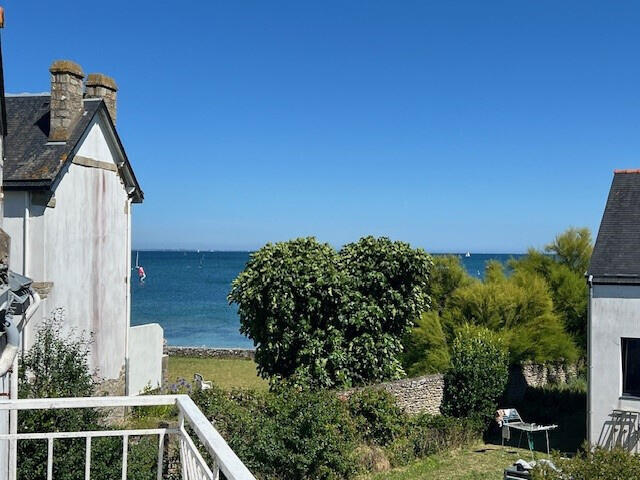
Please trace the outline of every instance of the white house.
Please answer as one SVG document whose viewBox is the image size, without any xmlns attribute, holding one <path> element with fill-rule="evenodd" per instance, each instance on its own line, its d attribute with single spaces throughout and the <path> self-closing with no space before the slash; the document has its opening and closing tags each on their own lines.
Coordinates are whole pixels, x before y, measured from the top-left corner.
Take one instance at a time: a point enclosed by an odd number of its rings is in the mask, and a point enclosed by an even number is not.
<svg viewBox="0 0 640 480">
<path fill-rule="evenodd" d="M 10 264 L 13 270 L 34 280 L 34 287 L 40 294 L 42 305 L 24 333 L 24 347 L 28 349 L 38 324 L 56 308 L 65 308 L 65 327 L 94 335 L 90 362 L 101 378 L 119 380 L 110 383 L 113 393 L 123 393 L 132 362 L 144 362 L 143 374 L 148 374 L 152 384 L 160 380 L 162 329 L 157 325 L 144 329 L 130 329 L 131 229 L 131 204 L 143 202 L 143 194 L 115 128 L 117 87 L 113 79 L 101 74 L 90 74 L 84 84 L 84 74 L 80 66 L 70 61 L 55 61 L 50 68 L 51 94 L 6 95 L 7 131 L 4 170 L 4 228 L 11 238 Z M 145 379 L 128 378 L 129 393 L 137 393 Z M 139 358 L 137 343 L 149 348 L 153 358 Z"/>
<path fill-rule="evenodd" d="M 589 290 L 588 351 L 588 438 L 591 443 L 609 447 L 619 445 L 633 452 L 639 452 L 640 428 L 639 420 L 640 412 L 640 170 L 616 170 L 600 226 L 588 273 Z"/>
</svg>

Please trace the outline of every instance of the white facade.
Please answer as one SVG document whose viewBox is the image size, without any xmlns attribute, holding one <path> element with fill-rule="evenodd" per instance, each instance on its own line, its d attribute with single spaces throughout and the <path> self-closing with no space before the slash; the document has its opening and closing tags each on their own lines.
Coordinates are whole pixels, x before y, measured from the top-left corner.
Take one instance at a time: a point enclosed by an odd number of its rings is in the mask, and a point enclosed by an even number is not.
<svg viewBox="0 0 640 480">
<path fill-rule="evenodd" d="M 590 289 L 589 341 L 588 438 L 590 443 L 610 447 L 618 445 L 635 452 L 640 452 L 637 434 L 640 425 L 640 397 L 623 396 L 622 351 L 622 338 L 640 338 L 640 285 L 596 285 Z"/>
<path fill-rule="evenodd" d="M 72 160 L 67 164 L 53 188 L 53 197 L 49 198 L 41 192 L 17 191 L 5 191 L 5 210 L 4 227 L 12 240 L 10 264 L 13 270 L 30 277 L 38 284 L 50 289 L 40 308 L 39 314 L 30 322 L 25 335 L 25 344 L 27 348 L 31 345 L 34 330 L 54 309 L 62 308 L 66 311 L 64 324 L 71 330 L 94 335 L 90 365 L 104 379 L 114 379 L 123 376 L 127 357 L 130 302 L 129 296 L 131 204 L 116 165 L 120 161 L 118 148 L 110 133 L 106 118 L 101 114 L 96 117 L 79 143 Z"/>
</svg>

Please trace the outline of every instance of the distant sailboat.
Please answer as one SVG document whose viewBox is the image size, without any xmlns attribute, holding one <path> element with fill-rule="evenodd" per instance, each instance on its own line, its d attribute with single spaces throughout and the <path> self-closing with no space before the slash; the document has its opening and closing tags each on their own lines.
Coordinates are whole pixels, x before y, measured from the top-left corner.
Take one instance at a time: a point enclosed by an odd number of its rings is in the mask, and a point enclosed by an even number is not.
<svg viewBox="0 0 640 480">
<path fill-rule="evenodd" d="M 465 256 L 466 258 L 471 257 L 471 256 L 470 252 L 466 252 Z"/>
<path fill-rule="evenodd" d="M 139 252 L 136 252 L 136 263 L 135 268 L 137 271 L 140 283 L 144 283 L 144 282 L 146 278 L 146 274 L 143 267 L 139 264 Z"/>
</svg>

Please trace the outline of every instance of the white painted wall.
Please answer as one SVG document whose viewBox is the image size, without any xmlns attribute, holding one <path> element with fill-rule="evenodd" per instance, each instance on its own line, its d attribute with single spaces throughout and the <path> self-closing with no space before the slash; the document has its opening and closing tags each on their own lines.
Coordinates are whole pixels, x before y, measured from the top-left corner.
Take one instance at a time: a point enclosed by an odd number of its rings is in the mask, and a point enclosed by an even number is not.
<svg viewBox="0 0 640 480">
<path fill-rule="evenodd" d="M 55 189 L 56 208 L 33 205 L 25 192 L 6 192 L 5 226 L 12 238 L 11 265 L 13 269 L 30 277 L 35 281 L 54 282 L 53 290 L 43 302 L 39 313 L 29 324 L 25 337 L 27 348 L 32 344 L 34 330 L 55 308 L 62 307 L 66 310 L 65 324 L 69 329 L 94 334 L 90 366 L 103 378 L 118 378 L 125 365 L 129 324 L 128 305 L 130 268 L 128 199 L 123 183 L 115 171 L 70 164 Z M 99 161 L 113 163 L 117 152 L 104 135 L 100 121 L 94 121 L 76 154 Z M 27 255 L 24 255 L 25 232 Z M 25 212 L 30 215 L 25 222 Z"/>
<path fill-rule="evenodd" d="M 129 369 L 127 381 L 129 394 L 135 395 L 143 392 L 146 387 L 156 388 L 162 385 L 162 366 L 163 344 L 164 339 L 162 326 L 154 323 L 131 327 L 129 334 Z"/>
<path fill-rule="evenodd" d="M 640 398 L 622 398 L 622 362 L 621 341 L 623 337 L 640 338 L 640 286 L 622 285 L 593 285 L 592 290 L 592 298 L 590 302 L 589 363 L 589 392 L 588 434 L 590 443 L 605 445 L 613 438 L 610 434 L 615 433 L 619 439 L 620 425 L 611 417 L 615 410 L 634 410 L 640 413 Z M 627 446 L 629 450 L 640 451 L 637 441 L 629 438 Z M 638 418 L 625 418 L 626 431 L 629 432 L 629 422 L 635 422 L 637 428 Z"/>
</svg>

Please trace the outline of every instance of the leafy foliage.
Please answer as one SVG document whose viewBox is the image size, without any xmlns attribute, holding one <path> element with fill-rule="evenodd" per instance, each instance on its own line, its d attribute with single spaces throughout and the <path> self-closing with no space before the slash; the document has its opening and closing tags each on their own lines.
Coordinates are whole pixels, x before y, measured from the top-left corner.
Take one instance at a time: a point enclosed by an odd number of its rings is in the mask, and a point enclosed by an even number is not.
<svg viewBox="0 0 640 480">
<path fill-rule="evenodd" d="M 228 394 L 216 387 L 215 388 L 194 393 L 194 400 L 209 419 L 215 420 L 216 427 L 227 440 L 229 444 L 251 471 L 257 474 L 258 478 L 266 480 L 285 478 L 293 480 L 314 479 L 332 479 L 349 478 L 356 472 L 352 456 L 355 446 L 355 431 L 346 407 L 333 392 L 301 390 L 281 386 L 276 392 L 262 393 L 235 391 Z"/>
<path fill-rule="evenodd" d="M 563 263 L 559 263 L 549 256 L 530 248 L 526 256 L 516 261 L 512 260 L 509 265 L 516 271 L 523 271 L 533 274 L 538 274 L 544 278 L 549 288 L 553 301 L 554 312 L 559 315 L 568 333 L 572 335 L 576 343 L 581 349 L 584 355 L 586 351 L 586 337 L 588 294 L 587 284 L 582 273 L 576 272 Z"/>
<path fill-rule="evenodd" d="M 401 432 L 404 425 L 404 416 L 401 409 L 397 406 L 394 397 L 386 391 L 381 389 L 365 388 L 352 394 L 348 401 L 348 407 L 350 414 L 354 420 L 358 432 L 365 441 L 376 445 L 385 446 L 392 442 Z"/>
<path fill-rule="evenodd" d="M 420 414 L 407 419 L 404 435 L 397 436 L 395 441 L 387 448 L 392 466 L 403 466 L 416 459 L 454 448 L 460 448 L 475 443 L 481 438 L 484 425 L 475 419 L 457 418 L 442 416 L 434 416 L 427 414 Z"/>
<path fill-rule="evenodd" d="M 425 374 L 443 372 L 448 369 L 450 362 L 448 349 L 446 340 L 438 313 L 434 311 L 430 311 L 422 314 L 416 325 L 404 339 L 404 352 L 402 356 L 402 362 L 408 376 L 416 376 Z"/>
<path fill-rule="evenodd" d="M 476 417 L 486 420 L 492 419 L 495 412 L 497 399 L 502 395 L 508 379 L 508 357 L 507 350 L 503 342 L 497 335 L 486 328 L 468 325 L 464 325 L 457 333 L 452 345 L 451 354 L 451 368 L 445 375 L 445 381 L 441 411 L 446 415 L 458 417 Z"/>
<path fill-rule="evenodd" d="M 260 375 L 271 380 L 291 379 L 299 384 L 317 387 L 347 386 L 400 377 L 403 373 L 399 358 L 402 347 L 401 338 L 428 306 L 427 285 L 431 259 L 423 250 L 411 248 L 408 244 L 383 238 L 366 237 L 355 243 L 346 245 L 338 252 L 312 238 L 306 238 L 266 245 L 252 256 L 244 271 L 234 280 L 228 301 L 238 304 L 242 333 L 253 339 L 256 346 L 256 359 Z"/>
<path fill-rule="evenodd" d="M 21 360 L 19 375 L 19 393 L 21 398 L 49 398 L 90 396 L 93 392 L 95 385 L 88 363 L 90 340 L 82 336 L 76 336 L 62 330 L 62 311 L 57 310 L 51 319 L 45 321 L 37 331 L 33 346 Z M 105 411 L 88 408 L 63 410 L 30 410 L 19 412 L 18 431 L 22 433 L 31 433 L 47 431 L 74 431 L 101 430 L 105 422 Z M 63 453 L 54 456 L 53 471 L 54 478 L 64 480 L 79 480 L 84 478 L 85 452 L 84 438 L 72 439 L 61 439 L 54 441 L 54 451 Z M 99 480 L 120 477 L 122 442 L 121 438 L 104 438 L 94 441 L 92 451 L 92 477 Z M 46 479 L 47 457 L 46 441 L 18 441 L 18 480 Z M 139 480 L 156 478 L 157 448 L 149 438 L 131 439 L 129 462 L 129 479 Z"/>
<path fill-rule="evenodd" d="M 557 235 L 553 242 L 552 242 L 545 247 L 545 251 L 553 253 L 558 257 L 559 262 L 567 266 L 573 271 L 581 275 L 585 274 L 588 268 L 593 248 L 593 244 L 591 234 L 589 228 L 577 228 L 571 227 L 561 234 Z"/>
<path fill-rule="evenodd" d="M 559 471 L 553 469 L 547 466 L 542 465 L 534 469 L 532 479 L 537 480 L 563 480 L 569 478 L 575 480 L 616 480 L 640 478 L 640 457 L 620 448 L 609 450 L 600 447 L 592 448 L 586 443 L 582 449 L 575 457 L 570 459 L 562 458 L 557 455 L 554 456 L 554 464 L 558 467 Z"/>
<path fill-rule="evenodd" d="M 523 270 L 516 270 L 511 276 L 505 277 L 501 264 L 489 262 L 484 282 L 475 282 L 466 287 L 458 288 L 449 299 L 448 307 L 444 317 L 450 332 L 467 322 L 477 325 L 483 326 L 495 332 L 500 332 L 507 343 L 512 361 L 532 360 L 538 362 L 562 359 L 569 361 L 576 360 L 577 350 L 570 336 L 566 333 L 561 318 L 553 311 L 553 301 L 545 280 L 539 275 Z"/>
<path fill-rule="evenodd" d="M 457 288 L 466 286 L 474 282 L 462 265 L 459 257 L 451 255 L 438 255 L 433 257 L 433 267 L 431 271 L 429 286 L 431 291 L 429 291 L 432 303 L 432 309 L 441 314 L 445 308 L 448 299 Z"/>
<path fill-rule="evenodd" d="M 346 401 L 340 400 L 334 391 L 320 390 L 303 390 L 281 383 L 275 390 L 264 392 L 241 390 L 227 392 L 215 386 L 211 389 L 193 392 L 192 398 L 207 417 L 215 421 L 216 427 L 239 457 L 259 480 L 289 479 L 294 480 L 321 479 L 347 479 L 355 477 L 363 467 L 388 464 L 387 455 L 395 466 L 440 451 L 469 444 L 478 440 L 483 429 L 474 421 L 424 415 L 410 416 L 398 408 L 393 397 L 384 391 L 366 388 L 356 392 Z"/>
</svg>

